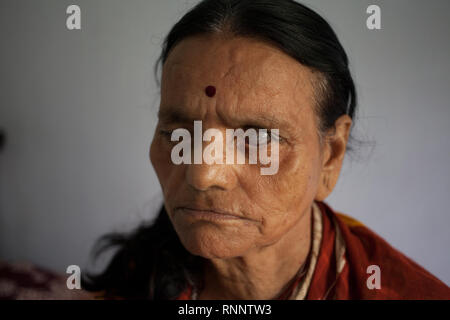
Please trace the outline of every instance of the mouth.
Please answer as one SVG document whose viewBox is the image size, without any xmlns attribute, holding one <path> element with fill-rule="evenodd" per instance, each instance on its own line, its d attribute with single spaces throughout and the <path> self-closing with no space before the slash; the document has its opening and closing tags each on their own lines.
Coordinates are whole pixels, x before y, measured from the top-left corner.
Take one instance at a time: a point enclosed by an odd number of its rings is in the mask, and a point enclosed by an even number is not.
<svg viewBox="0 0 450 320">
<path fill-rule="evenodd" d="M 186 207 L 177 207 L 174 212 L 180 213 L 188 217 L 196 219 L 211 221 L 244 220 L 249 220 L 232 212 L 231 212 L 215 208 L 208 208 Z"/>
</svg>

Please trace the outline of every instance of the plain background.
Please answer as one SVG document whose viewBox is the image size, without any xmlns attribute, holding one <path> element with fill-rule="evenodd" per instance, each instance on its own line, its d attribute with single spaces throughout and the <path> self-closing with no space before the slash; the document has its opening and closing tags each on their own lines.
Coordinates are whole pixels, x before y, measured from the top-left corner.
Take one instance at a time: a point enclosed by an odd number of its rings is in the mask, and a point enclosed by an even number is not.
<svg viewBox="0 0 450 320">
<path fill-rule="evenodd" d="M 153 75 L 153 65 L 159 54 L 162 41 L 170 28 L 196 1 L 154 0 L 39 1 L 0 0 L 0 125 L 8 134 L 7 146 L 0 155 L 0 259 L 12 261 L 29 261 L 62 273 L 68 265 L 88 266 L 89 253 L 96 239 L 105 232 L 130 230 L 143 220 L 151 220 L 161 200 L 160 187 L 148 158 L 148 148 L 153 135 L 159 98 L 158 90 Z M 450 0 L 414 1 L 303 0 L 330 22 L 348 52 L 359 95 L 359 109 L 355 137 L 366 142 L 348 157 L 337 187 L 328 201 L 333 208 L 357 218 L 445 282 L 450 285 L 449 229 L 450 151 L 450 45 L 448 40 Z M 66 7 L 77 3 L 82 9 L 82 31 L 66 30 Z M 371 31 L 366 28 L 366 8 L 371 4 L 380 5 L 382 12 L 382 30 Z"/>
</svg>

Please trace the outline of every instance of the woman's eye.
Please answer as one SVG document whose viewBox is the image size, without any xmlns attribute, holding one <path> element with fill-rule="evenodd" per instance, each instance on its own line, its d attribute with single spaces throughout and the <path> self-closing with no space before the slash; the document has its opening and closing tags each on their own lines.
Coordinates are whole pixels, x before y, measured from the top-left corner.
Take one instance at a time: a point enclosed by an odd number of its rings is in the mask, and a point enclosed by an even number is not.
<svg viewBox="0 0 450 320">
<path fill-rule="evenodd" d="M 274 132 L 274 130 L 270 130 L 270 132 L 266 129 L 258 129 L 252 134 L 254 135 L 250 135 L 248 141 L 248 145 L 252 147 L 265 146 L 271 143 L 276 142 L 280 142 L 281 139 L 278 133 Z"/>
<path fill-rule="evenodd" d="M 281 138 L 278 132 L 278 130 L 274 131 L 275 130 L 271 130 L 270 137 L 270 141 L 273 142 L 278 142 L 278 143 L 283 141 L 283 138 Z"/>
</svg>

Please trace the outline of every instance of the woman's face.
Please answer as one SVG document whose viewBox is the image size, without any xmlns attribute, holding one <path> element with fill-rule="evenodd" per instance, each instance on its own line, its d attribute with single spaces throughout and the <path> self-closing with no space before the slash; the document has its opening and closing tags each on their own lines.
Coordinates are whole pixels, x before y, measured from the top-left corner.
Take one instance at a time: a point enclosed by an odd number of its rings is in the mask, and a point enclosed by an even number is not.
<svg viewBox="0 0 450 320">
<path fill-rule="evenodd" d="M 150 157 L 162 187 L 166 210 L 184 246 L 192 253 L 207 258 L 223 258 L 241 256 L 254 249 L 275 243 L 295 225 L 310 207 L 317 194 L 323 165 L 323 154 L 317 128 L 317 118 L 314 110 L 315 98 L 312 83 L 315 76 L 309 69 L 271 45 L 249 38 L 230 38 L 213 35 L 201 35 L 183 40 L 171 52 L 163 68 L 159 120 L 150 151 Z M 235 164 L 187 164 L 175 165 L 171 159 L 171 150 L 177 142 L 171 142 L 170 132 L 178 128 L 185 128 L 192 132 L 194 120 L 201 120 L 204 131 L 211 128 L 220 130 L 225 138 L 225 129 L 252 128 L 280 129 L 278 172 L 273 175 L 262 175 L 259 164 Z M 205 93 L 206 86 L 215 86 L 216 96 L 208 97 Z"/>
</svg>

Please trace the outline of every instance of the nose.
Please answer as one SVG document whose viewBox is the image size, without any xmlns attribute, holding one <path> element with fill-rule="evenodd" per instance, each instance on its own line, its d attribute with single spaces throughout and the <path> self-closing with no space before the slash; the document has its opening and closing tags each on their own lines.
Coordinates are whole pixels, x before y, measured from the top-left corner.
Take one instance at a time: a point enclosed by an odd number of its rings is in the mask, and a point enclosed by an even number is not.
<svg viewBox="0 0 450 320">
<path fill-rule="evenodd" d="M 191 164 L 187 165 L 186 174 L 186 178 L 187 184 L 193 188 L 198 191 L 206 191 L 210 189 L 217 189 L 225 191 L 228 191 L 232 189 L 236 186 L 237 180 L 235 173 L 232 169 L 233 165 L 225 164 L 209 164 L 203 163 L 201 164 Z"/>
</svg>

